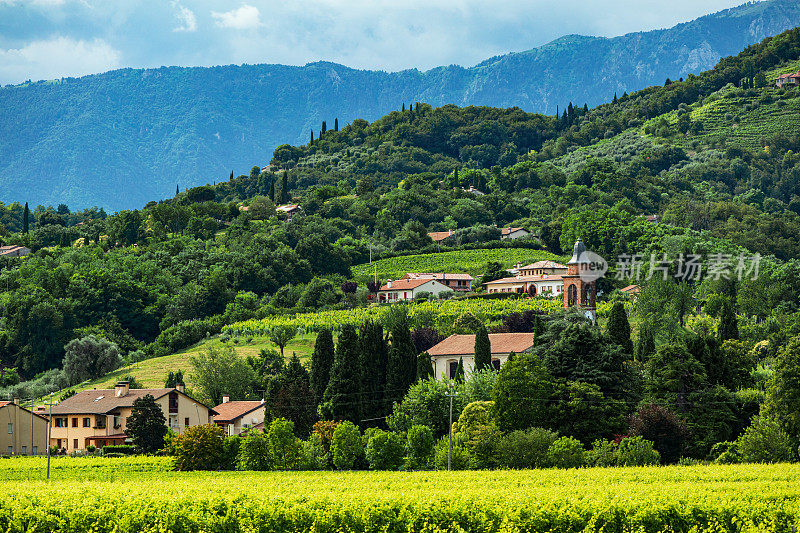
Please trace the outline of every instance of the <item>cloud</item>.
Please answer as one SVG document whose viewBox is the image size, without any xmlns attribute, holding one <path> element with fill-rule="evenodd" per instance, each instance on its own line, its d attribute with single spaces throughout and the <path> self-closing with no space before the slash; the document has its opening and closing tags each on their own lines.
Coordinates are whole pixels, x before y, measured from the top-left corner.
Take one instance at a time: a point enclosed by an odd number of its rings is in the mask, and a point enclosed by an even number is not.
<svg viewBox="0 0 800 533">
<path fill-rule="evenodd" d="M 181 24 L 173 29 L 174 32 L 193 32 L 197 30 L 197 20 L 193 11 L 177 2 L 173 2 L 173 4 L 178 10 L 176 17 Z"/>
<path fill-rule="evenodd" d="M 212 11 L 212 17 L 216 20 L 216 24 L 220 27 L 244 30 L 245 29 L 253 29 L 262 25 L 260 18 L 260 13 L 258 8 L 254 6 L 244 4 L 237 9 L 223 13 Z"/>
<path fill-rule="evenodd" d="M 20 48 L 14 49 L 0 49 L 0 79 L 21 81 L 25 79 L 52 79 L 66 75 L 77 76 L 109 70 L 120 67 L 120 52 L 101 39 L 95 39 L 91 41 L 77 40 L 65 37 L 56 37 L 51 39 L 34 41 Z"/>
</svg>

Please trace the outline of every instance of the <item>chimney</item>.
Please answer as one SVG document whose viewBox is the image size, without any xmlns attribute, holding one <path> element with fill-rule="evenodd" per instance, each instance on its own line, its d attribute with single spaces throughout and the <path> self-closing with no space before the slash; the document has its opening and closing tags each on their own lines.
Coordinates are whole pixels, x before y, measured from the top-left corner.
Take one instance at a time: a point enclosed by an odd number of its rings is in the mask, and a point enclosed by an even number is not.
<svg viewBox="0 0 800 533">
<path fill-rule="evenodd" d="M 20 398 L 16 397 L 13 398 L 13 403 L 16 405 L 20 405 Z"/>
<path fill-rule="evenodd" d="M 451 229 L 447 230 L 449 231 L 449 236 L 452 236 L 453 234 L 453 230 Z"/>
<path fill-rule="evenodd" d="M 176 385 L 176 390 L 182 393 L 185 393 L 185 384 L 183 383 L 179 383 L 177 384 Z"/>
<path fill-rule="evenodd" d="M 226 394 L 222 396 L 222 403 L 224 404 L 229 402 L 230 400 L 230 399 L 229 395 Z"/>
<path fill-rule="evenodd" d="M 115 397 L 123 397 L 128 395 L 129 389 L 129 382 L 125 381 L 119 381 L 115 386 Z"/>
<path fill-rule="evenodd" d="M 392 280 L 390 279 L 388 280 L 387 281 L 387 288 L 391 289 L 392 287 Z"/>
</svg>

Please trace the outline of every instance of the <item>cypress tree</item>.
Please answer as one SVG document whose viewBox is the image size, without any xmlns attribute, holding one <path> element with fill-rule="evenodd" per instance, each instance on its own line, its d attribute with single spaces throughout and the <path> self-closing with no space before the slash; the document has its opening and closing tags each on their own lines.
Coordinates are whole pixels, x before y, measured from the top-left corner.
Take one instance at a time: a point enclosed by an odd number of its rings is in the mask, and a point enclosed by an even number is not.
<svg viewBox="0 0 800 533">
<path fill-rule="evenodd" d="M 615 104 L 618 102 L 617 94 L 615 91 L 612 103 Z"/>
<path fill-rule="evenodd" d="M 338 118 L 335 118 L 334 127 L 334 131 L 337 132 L 339 131 L 338 120 Z"/>
<path fill-rule="evenodd" d="M 326 121 L 322 121 L 321 129 L 320 134 L 320 138 L 326 133 L 327 129 Z"/>
<path fill-rule="evenodd" d="M 270 399 L 271 414 L 276 418 L 284 418 L 293 422 L 295 433 L 302 438 L 308 437 L 316 420 L 316 405 L 308 399 L 313 395 L 310 385 L 309 374 L 295 353 L 294 353 L 275 381 Z"/>
<path fill-rule="evenodd" d="M 421 380 L 433 377 L 434 373 L 430 355 L 426 352 L 421 352 L 417 357 L 417 380 Z"/>
<path fill-rule="evenodd" d="M 281 204 L 285 204 L 289 201 L 288 188 L 288 171 L 284 171 L 282 176 L 281 187 L 281 194 L 280 196 Z"/>
<path fill-rule="evenodd" d="M 312 128 L 310 135 L 310 138 L 309 147 L 313 146 L 314 141 L 314 137 L 313 130 Z"/>
<path fill-rule="evenodd" d="M 723 305 L 721 312 L 721 319 L 718 330 L 720 341 L 723 341 L 731 339 L 738 340 L 739 336 L 737 319 L 734 307 L 730 301 L 726 301 Z"/>
<path fill-rule="evenodd" d="M 474 367 L 475 371 L 485 370 L 491 368 L 491 345 L 487 330 L 485 326 L 481 325 L 477 331 L 475 336 L 474 355 Z"/>
<path fill-rule="evenodd" d="M 454 177 L 455 185 L 456 187 L 460 186 L 459 178 L 458 173 L 458 169 L 457 167 L 454 171 Z"/>
<path fill-rule="evenodd" d="M 559 119 L 560 114 L 559 111 L 559 107 L 557 104 L 557 108 L 555 118 L 558 119 Z"/>
<path fill-rule="evenodd" d="M 647 361 L 655 352 L 655 340 L 654 335 L 650 326 L 643 324 L 640 329 L 636 352 L 637 358 L 641 361 Z"/>
<path fill-rule="evenodd" d="M 361 373 L 361 382 L 360 415 L 362 421 L 379 418 L 386 414 L 387 406 L 384 400 L 384 396 L 386 385 L 386 370 L 388 363 L 388 348 L 383 333 L 383 327 L 379 322 L 369 321 L 364 323 L 361 328 L 359 340 L 360 348 L 360 357 L 359 366 Z M 367 426 L 375 426 L 374 421 L 367 424 Z"/>
<path fill-rule="evenodd" d="M 26 202 L 24 207 L 23 216 L 23 234 L 27 234 L 29 231 L 29 223 L 30 213 L 28 203 Z"/>
<path fill-rule="evenodd" d="M 233 181 L 234 178 L 234 174 L 233 169 L 230 173 L 230 176 L 229 181 Z"/>
<path fill-rule="evenodd" d="M 179 189 L 179 185 L 176 184 L 176 196 L 178 195 L 180 191 Z"/>
<path fill-rule="evenodd" d="M 387 368 L 386 387 L 386 398 L 390 401 L 402 399 L 410 386 L 416 379 L 416 369 L 417 363 L 416 350 L 412 340 L 406 312 L 399 312 L 390 328 L 391 346 L 389 352 L 389 359 Z"/>
<path fill-rule="evenodd" d="M 536 313 L 533 317 L 532 331 L 535 335 L 535 339 L 539 339 L 540 336 L 544 334 L 545 330 L 544 324 L 541 318 Z"/>
<path fill-rule="evenodd" d="M 623 302 L 615 302 L 611 309 L 607 325 L 607 335 L 612 342 L 623 347 L 626 353 L 633 354 L 633 345 L 630 333 L 630 326 L 624 306 Z"/>
<path fill-rule="evenodd" d="M 402 112 L 405 112 L 405 104 L 403 101 L 402 106 Z"/>
<path fill-rule="evenodd" d="M 273 179 L 270 188 L 269 193 L 269 197 L 270 199 L 274 204 L 275 200 L 275 183 L 276 179 L 274 177 Z"/>
<path fill-rule="evenodd" d="M 514 351 L 511 351 L 508 356 L 507 358 L 507 362 L 509 362 L 513 361 L 516 355 Z"/>
<path fill-rule="evenodd" d="M 583 108 L 583 112 L 584 114 L 588 113 L 589 109 L 588 110 L 588 105 L 589 104 L 585 103 Z"/>
<path fill-rule="evenodd" d="M 463 363 L 463 358 L 460 357 L 458 363 L 454 379 L 458 383 L 465 383 L 465 375 Z"/>
<path fill-rule="evenodd" d="M 321 401 L 329 382 L 331 369 L 333 365 L 335 356 L 335 349 L 332 334 L 329 329 L 324 329 L 318 333 L 315 343 L 311 361 L 310 383 L 317 402 Z"/>
<path fill-rule="evenodd" d="M 337 344 L 329 382 L 323 397 L 325 401 L 322 410 L 326 417 L 333 420 L 348 420 L 357 424 L 359 418 L 359 405 L 358 401 L 360 390 L 358 362 L 359 364 L 359 347 L 358 336 L 354 326 L 349 324 L 342 327 Z"/>
</svg>

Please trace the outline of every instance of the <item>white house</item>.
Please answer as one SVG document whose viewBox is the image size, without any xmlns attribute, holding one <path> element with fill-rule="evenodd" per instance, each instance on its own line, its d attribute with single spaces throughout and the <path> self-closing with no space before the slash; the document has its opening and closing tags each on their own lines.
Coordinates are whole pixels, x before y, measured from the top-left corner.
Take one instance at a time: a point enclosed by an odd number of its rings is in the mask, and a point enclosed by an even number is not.
<svg viewBox="0 0 800 533">
<path fill-rule="evenodd" d="M 285 205 L 277 206 L 276 211 L 283 212 L 287 214 L 289 221 L 294 216 L 300 213 L 302 209 L 299 205 L 293 204 L 289 204 Z"/>
<path fill-rule="evenodd" d="M 501 228 L 501 239 L 505 240 L 508 239 L 512 240 L 524 237 L 530 234 L 526 229 L 519 227 L 513 227 L 509 228 Z"/>
<path fill-rule="evenodd" d="M 435 279 L 427 278 L 419 279 L 403 279 L 394 281 L 390 280 L 378 290 L 378 302 L 388 302 L 407 301 L 412 300 L 421 293 L 429 293 L 437 297 L 440 293 L 452 291 L 453 290 Z"/>
<path fill-rule="evenodd" d="M 230 401 L 229 396 L 223 396 L 223 403 L 213 408 L 216 413 L 213 420 L 214 424 L 222 427 L 226 434 L 230 436 L 240 434 L 244 430 L 255 427 L 264 422 L 265 412 L 265 406 L 263 401 Z"/>
<path fill-rule="evenodd" d="M 445 285 L 455 292 L 469 292 L 472 288 L 473 277 L 468 274 L 462 273 L 408 273 L 401 279 L 433 279 Z"/>
<path fill-rule="evenodd" d="M 455 377 L 459 360 L 461 360 L 464 368 L 465 377 L 470 375 L 474 368 L 475 335 L 452 335 L 428 350 L 433 365 L 434 375 L 437 379 L 451 379 Z M 529 351 L 534 345 L 534 333 L 498 333 L 489 335 L 492 364 L 495 369 L 499 369 L 508 359 L 510 352 L 521 353 Z"/>
<path fill-rule="evenodd" d="M 561 274 L 524 275 L 520 274 L 516 276 L 485 283 L 487 293 L 526 293 L 532 296 L 554 296 L 562 294 L 563 290 L 563 280 Z"/>
</svg>

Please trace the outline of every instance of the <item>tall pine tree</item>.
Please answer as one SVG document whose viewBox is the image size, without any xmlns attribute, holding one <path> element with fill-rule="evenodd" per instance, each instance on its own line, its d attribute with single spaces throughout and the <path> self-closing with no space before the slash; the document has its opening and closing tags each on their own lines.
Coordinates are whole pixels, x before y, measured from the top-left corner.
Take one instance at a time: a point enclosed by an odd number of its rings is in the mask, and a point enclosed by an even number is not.
<svg viewBox="0 0 800 533">
<path fill-rule="evenodd" d="M 276 178 L 273 178 L 271 182 L 270 188 L 269 191 L 269 197 L 270 199 L 274 204 L 275 200 L 275 186 Z"/>
<path fill-rule="evenodd" d="M 359 338 L 360 350 L 359 366 L 361 373 L 361 420 L 366 422 L 361 425 L 368 427 L 376 425 L 376 419 L 386 415 L 388 405 L 384 400 L 386 384 L 386 370 L 388 363 L 388 349 L 384 336 L 383 326 L 378 322 L 368 321 L 362 325 Z"/>
<path fill-rule="evenodd" d="M 474 355 L 474 371 L 486 370 L 491 368 L 491 347 L 490 340 L 487 329 L 483 324 L 478 329 L 475 336 Z"/>
<path fill-rule="evenodd" d="M 390 333 L 391 344 L 387 369 L 386 386 L 386 397 L 388 401 L 396 401 L 402 399 L 411 385 L 415 381 L 417 372 L 416 368 L 417 364 L 416 349 L 412 341 L 407 314 L 407 310 L 403 307 L 396 307 L 391 318 Z"/>
<path fill-rule="evenodd" d="M 633 344 L 631 338 L 630 326 L 624 306 L 623 302 L 617 302 L 612 306 L 607 323 L 607 335 L 611 342 L 622 346 L 627 354 L 633 354 Z"/>
<path fill-rule="evenodd" d="M 433 368 L 431 358 L 428 352 L 421 352 L 417 357 L 417 380 L 421 380 L 429 378 L 434 376 Z"/>
<path fill-rule="evenodd" d="M 359 368 L 359 340 L 354 325 L 343 325 L 339 336 L 329 382 L 323 397 L 324 403 L 321 409 L 324 416 L 331 420 L 347 420 L 358 424 L 359 418 L 360 375 Z"/>
<path fill-rule="evenodd" d="M 28 203 L 26 202 L 24 207 L 23 216 L 23 234 L 28 234 L 29 230 L 29 225 L 30 213 Z"/>
<path fill-rule="evenodd" d="M 329 329 L 322 329 L 317 336 L 311 361 L 310 383 L 317 402 L 321 402 L 329 382 L 331 369 L 335 358 L 335 349 L 332 334 Z"/>
<path fill-rule="evenodd" d="M 301 438 L 306 438 L 310 435 L 313 425 L 316 421 L 316 405 L 311 399 L 312 394 L 308 372 L 302 365 L 297 355 L 293 354 L 288 363 L 282 370 L 271 390 L 271 412 L 274 418 L 284 418 L 293 422 L 295 433 Z"/>
</svg>

